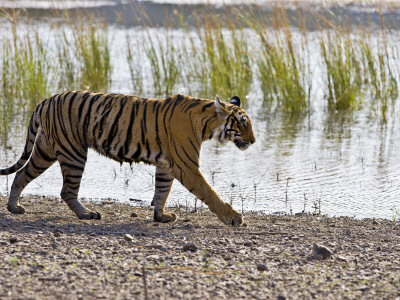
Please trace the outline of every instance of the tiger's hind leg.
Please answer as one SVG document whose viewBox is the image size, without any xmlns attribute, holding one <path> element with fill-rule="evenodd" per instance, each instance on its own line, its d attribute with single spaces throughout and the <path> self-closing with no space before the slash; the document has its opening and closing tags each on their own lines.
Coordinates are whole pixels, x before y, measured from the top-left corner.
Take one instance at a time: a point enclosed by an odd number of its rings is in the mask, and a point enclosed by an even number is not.
<svg viewBox="0 0 400 300">
<path fill-rule="evenodd" d="M 173 173 L 169 170 L 164 168 L 156 167 L 155 186 L 155 193 L 153 198 L 152 205 L 154 205 L 154 221 L 157 222 L 167 223 L 170 222 L 175 222 L 177 218 L 174 213 L 168 213 L 164 212 L 165 204 L 171 188 L 174 178 Z"/>
<path fill-rule="evenodd" d="M 24 207 L 20 204 L 20 195 L 27 184 L 40 175 L 52 165 L 56 160 L 56 156 L 53 150 L 49 144 L 45 136 L 40 129 L 36 139 L 34 148 L 30 158 L 24 167 L 17 172 L 12 185 L 10 195 L 7 206 L 7 208 L 11 213 L 16 214 L 23 214 L 25 211 Z"/>
<path fill-rule="evenodd" d="M 91 211 L 82 204 L 78 199 L 78 194 L 83 173 L 87 157 L 87 150 L 80 149 L 80 151 L 74 153 L 79 153 L 79 160 L 71 160 L 65 157 L 69 156 L 67 155 L 58 154 L 57 158 L 60 164 L 61 169 L 63 177 L 63 185 L 61 193 L 61 197 L 66 203 L 71 210 L 76 214 L 79 219 L 101 219 L 101 214 L 96 211 Z"/>
</svg>

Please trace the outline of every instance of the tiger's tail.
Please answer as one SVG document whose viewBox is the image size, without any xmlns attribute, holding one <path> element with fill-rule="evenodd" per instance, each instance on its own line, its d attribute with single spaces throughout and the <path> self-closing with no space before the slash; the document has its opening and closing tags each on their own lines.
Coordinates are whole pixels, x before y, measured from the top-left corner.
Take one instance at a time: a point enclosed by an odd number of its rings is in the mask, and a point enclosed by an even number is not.
<svg viewBox="0 0 400 300">
<path fill-rule="evenodd" d="M 32 115 L 29 123 L 27 136 L 25 145 L 23 153 L 19 159 L 15 164 L 10 167 L 4 169 L 0 169 L 0 175 L 8 175 L 13 173 L 17 171 L 23 167 L 28 160 L 30 156 L 35 143 L 36 137 L 40 123 L 39 120 L 39 116 L 38 109 L 36 108 Z"/>
</svg>

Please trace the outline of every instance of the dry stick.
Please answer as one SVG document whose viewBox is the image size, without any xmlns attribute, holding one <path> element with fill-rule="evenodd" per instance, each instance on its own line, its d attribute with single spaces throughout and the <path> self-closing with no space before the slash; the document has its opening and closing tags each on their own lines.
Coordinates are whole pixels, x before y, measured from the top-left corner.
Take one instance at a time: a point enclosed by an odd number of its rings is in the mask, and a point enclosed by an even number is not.
<svg viewBox="0 0 400 300">
<path fill-rule="evenodd" d="M 144 290 L 145 298 L 146 300 L 150 299 L 148 297 L 147 285 L 146 276 L 146 272 L 144 264 L 142 267 L 143 278 L 144 286 Z"/>
</svg>

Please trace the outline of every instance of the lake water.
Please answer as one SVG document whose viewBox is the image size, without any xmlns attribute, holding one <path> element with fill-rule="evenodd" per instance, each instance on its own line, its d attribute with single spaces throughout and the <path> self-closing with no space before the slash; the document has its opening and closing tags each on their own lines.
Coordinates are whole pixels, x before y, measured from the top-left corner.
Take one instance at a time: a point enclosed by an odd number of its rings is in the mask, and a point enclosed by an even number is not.
<svg viewBox="0 0 400 300">
<path fill-rule="evenodd" d="M 367 107 L 362 111 L 346 112 L 330 111 L 323 107 L 326 101 L 320 88 L 320 76 L 315 76 L 313 84 L 312 111 L 304 116 L 294 119 L 282 112 L 269 112 L 262 104 L 263 95 L 256 83 L 248 95 L 246 109 L 253 122 L 257 142 L 245 152 L 239 150 L 231 143 L 220 145 L 212 141 L 204 143 L 201 153 L 201 169 L 209 182 L 225 201 L 231 202 L 237 210 L 253 210 L 275 213 L 319 212 L 330 215 L 344 215 L 360 217 L 395 218 L 400 211 L 398 196 L 400 189 L 400 146 L 398 105 L 396 104 L 386 123 L 381 122 L 380 118 L 373 115 Z M 132 165 L 115 163 L 90 151 L 80 190 L 80 198 L 95 199 L 115 199 L 119 201 L 147 205 L 151 202 L 154 189 L 154 167 L 142 164 Z M 20 155 L 24 146 L 26 131 L 26 116 L 16 116 L 10 127 L 6 144 L 0 146 L 0 168 L 12 165 Z M 59 165 L 55 164 L 25 188 L 23 195 L 31 194 L 59 197 L 62 181 Z M 126 45 L 123 41 L 119 47 L 112 47 L 113 69 L 111 92 L 132 93 L 128 66 L 125 61 Z M 167 205 L 184 205 L 194 206 L 194 196 L 175 181 Z M 140 29 L 134 26 L 127 29 L 111 24 L 110 33 L 114 41 L 124 40 L 126 31 L 139 34 Z M 0 195 L 8 194 L 14 175 L 0 178 Z M 176 92 L 187 93 L 187 87 L 180 85 Z M 148 96 L 152 96 L 150 83 L 147 88 Z M 46 31 L 47 26 L 44 22 L 42 30 Z M 317 63 L 313 68 L 319 72 Z M 143 69 L 148 68 L 144 62 Z M 178 29 L 175 34 L 180 34 Z"/>
</svg>

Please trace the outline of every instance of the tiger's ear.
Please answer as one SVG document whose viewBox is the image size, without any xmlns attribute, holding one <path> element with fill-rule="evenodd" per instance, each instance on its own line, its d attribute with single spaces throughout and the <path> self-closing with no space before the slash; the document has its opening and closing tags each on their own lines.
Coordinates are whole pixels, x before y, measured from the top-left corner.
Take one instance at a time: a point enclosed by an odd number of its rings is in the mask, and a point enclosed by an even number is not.
<svg viewBox="0 0 400 300">
<path fill-rule="evenodd" d="M 229 115 L 229 111 L 226 109 L 225 104 L 221 102 L 217 96 L 216 95 L 215 101 L 216 111 L 219 117 L 224 119 Z"/>
<path fill-rule="evenodd" d="M 230 103 L 235 105 L 239 107 L 241 107 L 241 101 L 239 97 L 237 96 L 233 96 L 230 101 Z"/>
</svg>

